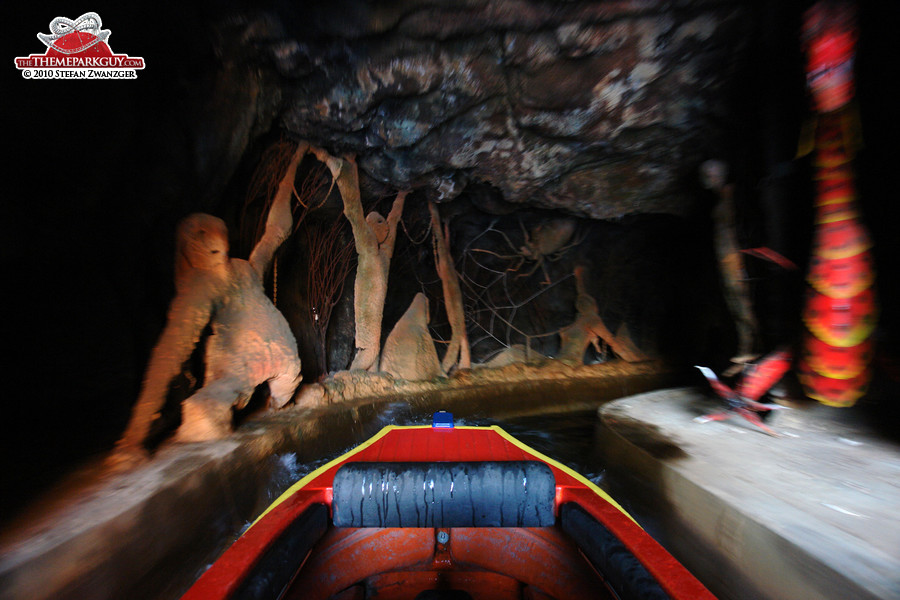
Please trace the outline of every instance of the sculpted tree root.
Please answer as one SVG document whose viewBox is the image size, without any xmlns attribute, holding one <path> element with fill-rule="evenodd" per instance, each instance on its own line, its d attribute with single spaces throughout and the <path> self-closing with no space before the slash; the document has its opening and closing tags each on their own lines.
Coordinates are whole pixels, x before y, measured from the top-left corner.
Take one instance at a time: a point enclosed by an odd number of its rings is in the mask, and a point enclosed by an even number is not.
<svg viewBox="0 0 900 600">
<path fill-rule="evenodd" d="M 581 364 L 585 351 L 590 343 L 600 352 L 600 340 L 606 342 L 616 355 L 628 362 L 641 362 L 649 359 L 633 342 L 624 323 L 614 336 L 599 316 L 596 301 L 585 290 L 583 279 L 583 267 L 576 267 L 575 272 L 577 293 L 576 302 L 576 320 L 570 325 L 560 331 L 560 349 L 557 359 L 570 364 Z"/>
<path fill-rule="evenodd" d="M 471 369 L 471 362 L 469 345 L 465 322 L 465 317 L 459 278 L 450 253 L 448 240 L 449 234 L 447 229 L 442 230 L 438 210 L 434 203 L 429 201 L 428 205 L 432 223 L 432 227 L 436 269 L 441 280 L 447 316 L 451 327 L 451 340 L 441 364 L 444 373 L 449 373 L 453 366 L 457 365 L 459 369 Z"/>
<path fill-rule="evenodd" d="M 388 275 L 396 237 L 397 228 L 408 191 L 399 192 L 386 219 L 376 212 L 364 215 L 361 199 L 356 161 L 352 156 L 335 157 L 318 148 L 313 148 L 312 153 L 329 168 L 340 191 L 344 206 L 344 213 L 351 225 L 358 258 L 357 272 L 354 287 L 355 331 L 357 352 L 349 369 L 377 370 L 380 350 L 381 324 L 387 288 Z"/>
</svg>

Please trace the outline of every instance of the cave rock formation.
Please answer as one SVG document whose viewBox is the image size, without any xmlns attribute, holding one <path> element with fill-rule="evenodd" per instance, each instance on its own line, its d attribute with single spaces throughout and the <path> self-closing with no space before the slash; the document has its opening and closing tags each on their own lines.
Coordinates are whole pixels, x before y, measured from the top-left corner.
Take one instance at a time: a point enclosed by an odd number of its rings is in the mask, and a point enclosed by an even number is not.
<svg viewBox="0 0 900 600">
<path fill-rule="evenodd" d="M 394 327 L 385 342 L 380 365 L 380 370 L 397 378 L 411 381 L 432 379 L 443 374 L 434 343 L 428 328 L 429 314 L 429 301 L 423 293 L 417 293 L 410 306 Z"/>
</svg>

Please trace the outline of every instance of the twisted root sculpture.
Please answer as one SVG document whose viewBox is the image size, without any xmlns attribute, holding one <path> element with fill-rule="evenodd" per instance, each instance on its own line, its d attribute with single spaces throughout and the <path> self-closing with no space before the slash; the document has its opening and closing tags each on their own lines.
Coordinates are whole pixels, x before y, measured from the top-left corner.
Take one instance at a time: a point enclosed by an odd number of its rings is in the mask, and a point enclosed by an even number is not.
<svg viewBox="0 0 900 600">
<path fill-rule="evenodd" d="M 248 260 L 229 258 L 227 228 L 222 220 L 207 214 L 192 214 L 179 224 L 176 246 L 176 295 L 169 308 L 167 324 L 151 355 L 141 392 L 124 435 L 118 443 L 111 463 L 131 462 L 146 455 L 143 446 L 153 420 L 165 402 L 169 386 L 193 351 L 207 325 L 213 327 L 206 351 L 205 384 L 184 402 L 182 424 L 175 437 L 181 441 L 197 441 L 222 437 L 231 431 L 232 407 L 243 408 L 258 385 L 267 382 L 271 393 L 270 406 L 281 407 L 290 400 L 302 377 L 296 342 L 285 319 L 264 293 L 263 276 L 277 249 L 290 233 L 292 224 L 290 202 L 295 171 L 308 147 L 302 144 L 294 154 L 267 216 L 265 233 L 254 248 Z"/>
<path fill-rule="evenodd" d="M 353 156 L 333 157 L 322 149 L 314 148 L 310 150 L 327 166 L 338 186 L 344 205 L 344 214 L 350 223 L 358 256 L 357 272 L 354 285 L 355 335 L 357 352 L 350 366 L 351 370 L 377 371 L 380 352 L 381 324 L 387 289 L 388 276 L 395 243 L 398 224 L 401 218 L 407 191 L 398 192 L 387 218 L 374 211 L 365 216 L 361 200 L 357 164 Z"/>
<path fill-rule="evenodd" d="M 470 348 L 467 335 L 462 293 L 458 276 L 449 247 L 449 229 L 446 223 L 442 227 L 438 210 L 434 203 L 429 200 L 428 205 L 431 218 L 436 269 L 442 283 L 447 317 L 451 327 L 451 340 L 442 362 L 441 367 L 444 373 L 449 373 L 452 368 L 457 365 L 461 369 L 469 369 L 471 365 Z"/>
<path fill-rule="evenodd" d="M 628 362 L 640 362 L 649 359 L 633 342 L 623 321 L 615 335 L 611 332 L 600 317 L 595 299 L 587 292 L 584 280 L 584 268 L 578 265 L 574 271 L 576 283 L 576 321 L 560 331 L 560 349 L 556 359 L 569 364 L 582 364 L 584 354 L 589 344 L 593 345 L 599 352 L 601 340 L 606 342 L 616 355 Z"/>
</svg>

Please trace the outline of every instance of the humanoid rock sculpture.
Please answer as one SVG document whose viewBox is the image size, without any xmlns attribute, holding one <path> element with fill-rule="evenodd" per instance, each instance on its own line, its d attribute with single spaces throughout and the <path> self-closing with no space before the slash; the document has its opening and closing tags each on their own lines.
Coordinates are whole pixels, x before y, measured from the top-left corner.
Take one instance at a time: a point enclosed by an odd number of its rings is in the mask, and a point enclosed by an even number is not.
<svg viewBox="0 0 900 600">
<path fill-rule="evenodd" d="M 165 402 L 169 386 L 193 351 L 207 325 L 211 325 L 212 331 L 206 350 L 205 384 L 184 402 L 182 424 L 175 436 L 181 441 L 197 441 L 222 437 L 231 431 L 232 407 L 243 408 L 258 385 L 268 383 L 271 394 L 270 406 L 280 407 L 289 401 L 302 378 L 296 342 L 286 320 L 264 293 L 263 277 L 277 249 L 290 233 L 292 224 L 290 203 L 295 172 L 308 147 L 302 144 L 296 151 L 280 184 L 267 218 L 265 233 L 254 248 L 248 260 L 230 258 L 227 231 L 224 221 L 216 217 L 200 213 L 187 216 L 179 225 L 176 244 L 176 295 L 170 306 L 167 323 L 152 353 L 138 400 L 134 407 L 129 425 L 117 445 L 111 463 L 130 462 L 145 455 L 144 446 L 152 421 Z"/>
</svg>

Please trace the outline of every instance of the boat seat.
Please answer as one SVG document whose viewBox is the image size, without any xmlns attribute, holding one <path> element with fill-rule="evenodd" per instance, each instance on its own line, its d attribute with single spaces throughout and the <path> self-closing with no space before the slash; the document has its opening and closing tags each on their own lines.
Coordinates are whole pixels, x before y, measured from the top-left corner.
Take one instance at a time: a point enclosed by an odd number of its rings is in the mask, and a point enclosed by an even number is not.
<svg viewBox="0 0 900 600">
<path fill-rule="evenodd" d="M 560 524 L 564 532 L 572 538 L 587 558 L 604 577 L 618 598 L 639 598 L 643 600 L 669 600 L 670 597 L 634 554 L 605 526 L 576 503 L 568 502 L 560 506 Z"/>
<path fill-rule="evenodd" d="M 539 461 L 423 462 L 350 462 L 340 467 L 335 476 L 333 486 L 333 522 L 337 527 L 541 527 L 554 525 L 555 480 L 549 465 Z"/>
<path fill-rule="evenodd" d="M 281 597 L 281 593 L 293 578 L 314 545 L 324 534 L 328 527 L 327 521 L 328 513 L 326 504 L 313 504 L 298 517 L 279 535 L 278 539 L 269 550 L 265 552 L 248 573 L 238 589 L 229 598 L 233 600 L 264 600 Z"/>
</svg>

